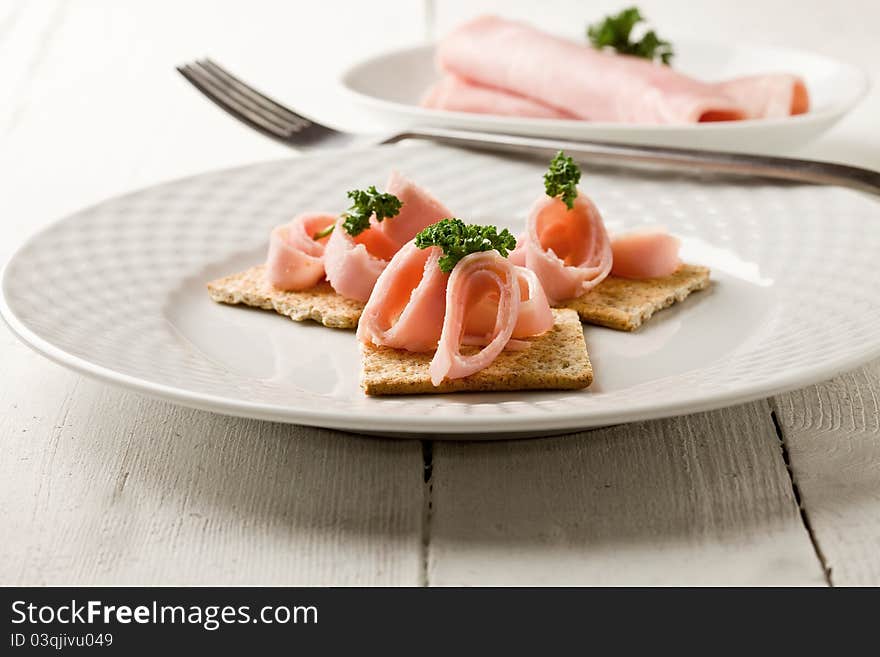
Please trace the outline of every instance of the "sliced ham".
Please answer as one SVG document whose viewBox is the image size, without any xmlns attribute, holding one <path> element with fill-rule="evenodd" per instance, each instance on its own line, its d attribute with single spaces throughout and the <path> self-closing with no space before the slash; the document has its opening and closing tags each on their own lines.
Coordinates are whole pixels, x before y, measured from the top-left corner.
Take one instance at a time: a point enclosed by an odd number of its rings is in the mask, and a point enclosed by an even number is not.
<svg viewBox="0 0 880 657">
<path fill-rule="evenodd" d="M 327 278 L 334 290 L 345 297 L 365 302 L 367 301 L 380 275 L 394 255 L 421 230 L 443 218 L 452 216 L 451 212 L 428 192 L 394 170 L 387 181 L 385 191 L 398 197 L 402 203 L 399 214 L 379 222 L 372 218 L 370 228 L 353 238 L 343 229 L 341 217 L 327 243 L 323 259 Z"/>
<path fill-rule="evenodd" d="M 597 285 L 609 275 L 612 265 L 612 253 L 609 238 L 599 211 L 586 195 L 579 191 L 571 210 L 560 199 L 543 196 L 535 202 L 528 215 L 526 231 L 521 235 L 516 248 L 511 257 L 514 264 L 523 264 L 536 274 L 551 304 L 580 296 Z"/>
<path fill-rule="evenodd" d="M 394 217 L 384 220 L 380 225 L 382 232 L 399 248 L 414 238 L 416 234 L 428 226 L 453 215 L 444 205 L 425 189 L 417 185 L 397 171 L 392 171 L 386 185 L 385 191 L 396 196 L 402 203 L 399 213 Z"/>
<path fill-rule="evenodd" d="M 554 320 L 550 306 L 539 279 L 532 271 L 517 265 L 515 269 L 520 297 L 519 309 L 511 340 L 506 349 L 517 349 L 529 343 L 520 343 L 517 339 L 530 337 L 542 334 L 554 326 Z M 462 344 L 475 345 L 485 345 L 491 340 L 494 329 L 499 298 L 496 291 L 490 290 L 488 294 L 472 303 L 469 309 Z"/>
<path fill-rule="evenodd" d="M 575 118 L 572 114 L 549 106 L 527 97 L 471 82 L 453 74 L 447 74 L 431 86 L 421 100 L 421 106 L 426 108 L 451 111 L 521 117 L 563 119 Z"/>
<path fill-rule="evenodd" d="M 505 349 L 518 350 L 527 349 L 530 343 L 522 339 L 542 334 L 552 328 L 554 320 L 549 304 L 536 275 L 528 270 L 514 265 L 494 251 L 471 254 L 460 261 L 449 275 L 441 271 L 438 262 L 443 253 L 437 246 L 419 250 L 412 241 L 399 251 L 380 275 L 359 322 L 357 336 L 361 342 L 416 352 L 436 351 L 430 367 L 432 380 L 436 386 L 445 378 L 460 378 L 485 368 Z M 475 354 L 463 355 L 462 346 L 478 346 L 482 349 Z"/>
<path fill-rule="evenodd" d="M 496 359 L 511 339 L 517 322 L 520 300 L 520 291 L 518 277 L 515 266 L 494 251 L 469 254 L 457 264 L 450 275 L 446 292 L 446 310 L 439 343 L 429 368 L 433 385 L 437 386 L 446 378 L 452 379 L 465 377 L 484 369 Z M 498 294 L 495 316 L 487 344 L 478 353 L 465 355 L 461 353 L 462 340 L 466 333 L 469 311 L 472 306 L 481 302 L 486 296 Z"/>
<path fill-rule="evenodd" d="M 809 109 L 810 101 L 806 86 L 801 78 L 788 74 L 767 74 L 742 77 L 720 83 L 719 89 L 738 103 L 750 119 L 777 118 L 806 113 Z"/>
<path fill-rule="evenodd" d="M 315 240 L 314 235 L 322 231 L 336 221 L 336 215 L 325 213 L 307 213 L 296 216 L 290 223 L 275 227 L 271 233 L 266 268 L 267 281 L 276 288 L 289 291 L 305 290 L 312 287 L 324 278 L 325 272 L 323 258 L 327 237 Z"/>
<path fill-rule="evenodd" d="M 681 264 L 679 256 L 680 241 L 664 231 L 656 229 L 647 229 L 616 236 L 610 241 L 613 255 L 612 275 L 630 279 L 644 279 L 668 276 L 675 272 Z"/>
<path fill-rule="evenodd" d="M 324 256 L 324 265 L 327 279 L 335 291 L 345 297 L 363 302 L 367 301 L 379 276 L 387 265 L 388 261 L 397 250 L 396 245 L 387 238 L 382 231 L 377 229 L 378 224 L 374 221 L 372 227 L 353 237 L 346 232 L 342 225 L 343 220 L 340 216 L 326 245 Z"/>
<path fill-rule="evenodd" d="M 370 342 L 377 345 L 417 352 L 432 351 L 438 346 L 446 308 L 446 291 L 449 275 L 441 271 L 438 264 L 442 251 L 437 247 L 420 249 L 412 242 L 408 242 L 394 257 L 379 277 L 358 323 L 357 338 L 363 342 Z"/>
<path fill-rule="evenodd" d="M 608 53 L 539 31 L 527 25 L 493 16 L 484 16 L 466 23 L 455 30 L 440 42 L 437 53 L 438 64 L 441 69 L 480 84 L 520 95 L 586 120 L 633 123 L 676 124 L 742 119 L 746 116 L 739 104 L 712 84 L 695 80 L 668 67 L 641 58 Z"/>
</svg>

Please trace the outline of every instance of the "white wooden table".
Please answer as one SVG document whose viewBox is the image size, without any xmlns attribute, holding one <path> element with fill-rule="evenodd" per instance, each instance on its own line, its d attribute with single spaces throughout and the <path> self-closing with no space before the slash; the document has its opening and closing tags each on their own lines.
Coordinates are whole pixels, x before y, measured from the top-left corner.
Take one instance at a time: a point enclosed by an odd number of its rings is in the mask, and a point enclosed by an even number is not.
<svg viewBox="0 0 880 657">
<path fill-rule="evenodd" d="M 229 418 L 154 401 L 80 377 L 30 352 L 3 327 L 0 338 L 0 584 L 681 584 L 880 584 L 880 362 L 797 392 L 730 409 L 540 440 L 471 444 L 366 439 L 337 432 Z M 575 34 L 594 15 L 620 8 L 620 2 L 577 2 L 548 2 L 532 17 L 536 3 L 462 0 L 359 2 L 130 2 L 1 0 L 0 19 L 0 260 L 8 257 L 17 242 L 46 222 L 109 195 L 203 170 L 292 154 L 238 125 L 193 92 L 172 70 L 175 64 L 207 53 L 286 101 L 344 125 L 357 125 L 358 118 L 334 96 L 328 82 L 345 62 L 378 49 L 417 42 L 486 7 Z M 810 48 L 869 68 L 878 83 L 877 0 L 823 1 L 752 0 L 735 3 L 643 0 L 638 4 L 659 24 L 678 25 L 708 38 L 740 38 Z M 848 120 L 800 153 L 880 168 L 880 95 L 876 92 Z"/>
</svg>

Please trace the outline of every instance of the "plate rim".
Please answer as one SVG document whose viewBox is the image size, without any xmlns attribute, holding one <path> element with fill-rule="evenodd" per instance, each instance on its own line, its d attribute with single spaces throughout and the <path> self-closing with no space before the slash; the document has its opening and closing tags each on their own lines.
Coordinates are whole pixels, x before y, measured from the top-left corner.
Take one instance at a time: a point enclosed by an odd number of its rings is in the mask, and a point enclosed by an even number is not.
<svg viewBox="0 0 880 657">
<path fill-rule="evenodd" d="M 575 409 L 545 414 L 493 416 L 492 421 L 469 415 L 401 417 L 373 412 L 353 411 L 349 413 L 286 407 L 280 405 L 239 400 L 150 381 L 94 363 L 83 357 L 73 354 L 43 338 L 33 331 L 15 313 L 7 300 L 8 270 L 20 254 L 62 222 L 73 221 L 83 212 L 140 192 L 208 175 L 262 166 L 275 162 L 301 159 L 288 157 L 269 159 L 237 166 L 214 169 L 165 181 L 108 198 L 49 222 L 24 239 L 0 268 L 0 315 L 15 336 L 36 352 L 56 363 L 91 378 L 156 398 L 199 409 L 234 416 L 359 432 L 385 433 L 402 437 L 411 433 L 441 439 L 445 436 L 460 439 L 465 434 L 499 438 L 512 433 L 552 431 L 577 431 L 611 425 L 677 416 L 718 409 L 765 398 L 818 383 L 855 368 L 880 356 L 880 341 L 875 345 L 866 344 L 835 361 L 805 366 L 762 381 L 760 385 L 746 386 L 737 391 L 718 391 L 673 403 L 638 403 L 625 411 L 604 412 L 594 408 L 586 416 Z M 393 145 L 365 148 L 393 148 Z"/>
<path fill-rule="evenodd" d="M 364 106 L 397 114 L 410 114 L 415 119 L 422 115 L 431 124 L 455 121 L 479 121 L 500 126 L 511 121 L 522 122 L 530 129 L 587 129 L 597 131 L 614 131 L 633 135 L 650 133 L 671 134 L 683 132 L 724 132 L 793 126 L 837 120 L 854 109 L 868 94 L 872 86 L 871 78 L 863 68 L 826 55 L 798 48 L 742 41 L 717 41 L 683 36 L 680 41 L 690 44 L 729 48 L 752 48 L 785 52 L 822 59 L 851 74 L 857 83 L 848 97 L 838 100 L 821 111 L 786 117 L 696 124 L 639 124 L 561 119 L 518 117 L 431 109 L 387 100 L 358 91 L 351 86 L 350 78 L 359 69 L 383 58 L 436 49 L 436 41 L 414 45 L 389 48 L 372 54 L 349 64 L 337 77 L 337 87 L 344 93 Z"/>
</svg>

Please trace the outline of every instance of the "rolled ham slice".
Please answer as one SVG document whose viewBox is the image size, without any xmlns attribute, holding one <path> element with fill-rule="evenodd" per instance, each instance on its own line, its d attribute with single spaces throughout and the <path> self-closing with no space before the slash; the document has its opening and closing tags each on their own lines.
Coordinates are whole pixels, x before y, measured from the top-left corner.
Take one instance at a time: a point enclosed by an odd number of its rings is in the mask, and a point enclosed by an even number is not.
<svg viewBox="0 0 880 657">
<path fill-rule="evenodd" d="M 534 272 L 520 266 L 515 266 L 520 299 L 518 314 L 511 340 L 505 348 L 518 348 L 529 343 L 520 343 L 518 339 L 536 336 L 544 333 L 552 327 L 555 321 L 543 288 Z M 491 291 L 470 305 L 462 344 L 485 346 L 492 338 L 495 325 L 499 297 L 497 292 Z"/>
<path fill-rule="evenodd" d="M 661 229 L 645 229 L 613 237 L 611 247 L 613 255 L 612 275 L 630 279 L 644 279 L 661 277 L 673 274 L 681 264 L 679 256 L 680 240 Z"/>
<path fill-rule="evenodd" d="M 641 58 L 608 53 L 539 31 L 525 24 L 492 16 L 484 16 L 465 23 L 440 41 L 436 55 L 440 69 L 480 84 L 517 94 L 586 120 L 632 123 L 676 124 L 743 119 L 746 115 L 739 104 L 712 84 L 694 80 L 670 68 Z"/>
<path fill-rule="evenodd" d="M 380 225 L 382 232 L 399 248 L 415 237 L 420 231 L 444 218 L 452 217 L 450 210 L 425 189 L 417 185 L 397 171 L 392 171 L 386 185 L 385 191 L 396 196 L 402 203 L 399 213 L 394 217 L 384 220 Z"/>
<path fill-rule="evenodd" d="M 276 288 L 288 291 L 298 291 L 310 288 L 317 284 L 325 275 L 323 256 L 328 238 L 314 239 L 314 235 L 322 231 L 336 221 L 336 215 L 325 213 L 307 213 L 296 216 L 290 223 L 275 227 L 271 233 L 266 268 L 267 281 Z"/>
<path fill-rule="evenodd" d="M 449 275 L 441 271 L 438 264 L 442 251 L 437 247 L 420 249 L 412 242 L 408 242 L 394 257 L 379 277 L 358 324 L 357 336 L 360 341 L 393 348 L 419 352 L 434 350 L 438 344 L 446 308 L 446 291 Z"/>
<path fill-rule="evenodd" d="M 466 377 L 485 368 L 494 361 L 511 339 L 517 322 L 520 300 L 520 289 L 515 266 L 494 251 L 469 254 L 457 264 L 450 275 L 446 292 L 446 311 L 438 346 L 429 368 L 432 382 L 436 387 L 446 378 L 452 379 Z M 486 296 L 498 294 L 493 327 L 487 344 L 475 354 L 465 355 L 461 353 L 462 341 L 466 333 L 468 314 L 471 306 L 481 302 Z"/>
<path fill-rule="evenodd" d="M 720 83 L 719 89 L 738 103 L 749 119 L 778 118 L 805 113 L 809 110 L 810 102 L 809 95 L 805 84 L 801 78 L 788 74 L 767 74 L 742 77 Z"/>
<path fill-rule="evenodd" d="M 597 285 L 609 275 L 612 265 L 612 252 L 609 238 L 599 211 L 586 195 L 579 191 L 571 210 L 559 198 L 543 196 L 535 202 L 528 215 L 526 231 L 520 236 L 516 249 L 511 255 L 512 262 L 524 265 L 536 274 L 551 304 L 580 296 Z"/>
<path fill-rule="evenodd" d="M 575 118 L 572 114 L 549 106 L 535 100 L 505 91 L 473 83 L 453 74 L 447 74 L 431 86 L 421 100 L 421 106 L 426 108 L 450 111 L 534 118 L 568 119 Z"/>
<path fill-rule="evenodd" d="M 335 291 L 345 297 L 363 302 L 367 301 L 379 276 L 387 265 L 388 261 L 397 250 L 397 246 L 379 229 L 380 224 L 373 219 L 372 227 L 353 237 L 346 232 L 342 225 L 343 219 L 339 217 L 326 245 L 323 261 L 327 279 Z"/>
<path fill-rule="evenodd" d="M 324 255 L 324 264 L 327 278 L 334 290 L 343 296 L 363 302 L 367 301 L 380 275 L 394 255 L 422 229 L 444 218 L 452 216 L 451 212 L 431 194 L 394 170 L 386 183 L 385 191 L 398 197 L 402 203 L 399 214 L 379 222 L 371 218 L 371 227 L 353 238 L 343 229 L 341 217 L 327 243 Z"/>
<path fill-rule="evenodd" d="M 420 249 L 411 241 L 397 253 L 379 277 L 359 322 L 357 335 L 359 340 L 377 345 L 416 352 L 427 352 L 437 349 L 446 312 L 448 275 L 438 267 L 442 251 L 436 247 Z M 537 277 L 533 272 L 521 267 L 514 267 L 520 302 L 511 340 L 505 348 L 527 347 L 528 343 L 516 344 L 516 339 L 540 335 L 553 327 L 554 320 L 549 304 Z M 474 294 L 469 301 L 462 342 L 467 345 L 485 345 L 493 339 L 499 300 L 498 290 L 490 287 L 484 295 Z"/>
</svg>

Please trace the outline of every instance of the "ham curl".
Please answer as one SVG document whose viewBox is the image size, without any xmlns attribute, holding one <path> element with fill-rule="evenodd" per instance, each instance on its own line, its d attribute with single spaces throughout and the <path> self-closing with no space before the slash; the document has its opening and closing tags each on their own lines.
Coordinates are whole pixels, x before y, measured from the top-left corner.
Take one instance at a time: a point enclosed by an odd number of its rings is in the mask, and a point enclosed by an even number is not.
<svg viewBox="0 0 880 657">
<path fill-rule="evenodd" d="M 511 258 L 514 263 L 524 265 L 536 274 L 551 304 L 580 296 L 593 288 L 608 276 L 612 266 L 612 252 L 609 238 L 599 211 L 586 195 L 579 191 L 571 211 L 561 199 L 543 196 L 533 205 L 528 216 L 526 231 L 521 236 Z"/>
<path fill-rule="evenodd" d="M 327 243 L 324 255 L 324 263 L 327 279 L 335 291 L 345 297 L 364 302 L 368 300 L 378 278 L 397 249 L 395 244 L 377 227 L 381 224 L 372 219 L 370 228 L 353 238 L 343 227 L 343 218 L 339 217 Z"/>
<path fill-rule="evenodd" d="M 529 343 L 521 343 L 518 339 L 540 335 L 552 328 L 554 321 L 550 306 L 541 284 L 534 272 L 520 266 L 515 266 L 515 270 L 520 300 L 519 309 L 511 340 L 505 349 L 517 349 Z M 492 291 L 472 303 L 468 309 L 465 334 L 461 344 L 481 346 L 486 345 L 491 339 L 494 330 L 499 299 L 497 292 Z"/>
<path fill-rule="evenodd" d="M 453 74 L 447 74 L 431 86 L 421 100 L 421 106 L 426 108 L 462 112 L 536 118 L 568 119 L 575 118 L 572 114 L 549 106 L 529 98 L 498 89 L 474 83 Z"/>
<path fill-rule="evenodd" d="M 613 255 L 612 275 L 630 279 L 643 279 L 667 276 L 675 272 L 681 264 L 679 256 L 680 240 L 662 230 L 654 229 L 645 229 L 614 237 L 610 242 Z"/>
<path fill-rule="evenodd" d="M 371 342 L 376 345 L 411 351 L 431 351 L 437 347 L 446 309 L 446 289 L 449 275 L 441 271 L 438 264 L 442 251 L 437 247 L 420 249 L 411 241 L 398 252 L 378 279 L 358 324 L 357 337 L 363 342 Z"/>
<path fill-rule="evenodd" d="M 266 276 L 269 283 L 278 289 L 290 291 L 298 291 L 311 288 L 324 278 L 325 273 L 323 259 L 327 237 L 315 240 L 313 236 L 335 222 L 336 215 L 325 213 L 307 213 L 296 216 L 290 223 L 275 227 L 271 233 L 266 268 Z"/>
<path fill-rule="evenodd" d="M 346 297 L 360 301 L 367 302 L 379 277 L 394 255 L 421 230 L 445 217 L 452 216 L 449 210 L 428 192 L 394 170 L 386 183 L 386 191 L 401 200 L 402 205 L 398 214 L 379 222 L 372 218 L 370 228 L 352 238 L 344 229 L 340 218 L 327 244 L 324 256 L 324 265 L 328 281 L 336 292 Z"/>
<path fill-rule="evenodd" d="M 598 51 L 588 45 L 577 43 L 542 32 L 524 24 L 492 16 L 483 16 L 461 25 L 440 42 L 437 52 L 437 61 L 440 69 L 479 84 L 522 96 L 585 120 L 631 123 L 662 124 L 680 124 L 743 119 L 745 113 L 739 103 L 713 84 L 693 79 L 670 68 L 641 58 Z"/>
<path fill-rule="evenodd" d="M 460 378 L 485 368 L 505 349 L 526 349 L 530 344 L 522 339 L 542 334 L 553 327 L 554 320 L 549 304 L 538 279 L 533 272 L 513 265 L 495 251 L 471 254 L 462 259 L 449 274 L 442 272 L 438 264 L 443 252 L 437 247 L 420 249 L 411 241 L 397 253 L 379 277 L 359 322 L 357 336 L 361 342 L 416 352 L 436 351 L 430 369 L 435 386 L 445 378 Z M 461 346 L 482 346 L 483 350 L 471 355 L 461 354 Z"/>
<path fill-rule="evenodd" d="M 463 378 L 485 368 L 495 360 L 512 337 L 519 313 L 520 295 L 517 273 L 514 265 L 493 250 L 466 255 L 455 267 L 450 275 L 446 292 L 446 311 L 438 347 L 429 367 L 432 382 L 436 387 L 446 378 Z M 481 300 L 486 294 L 496 294 L 498 298 L 494 324 L 487 345 L 474 355 L 461 354 L 462 339 L 466 333 L 469 306 Z"/>
<path fill-rule="evenodd" d="M 443 219 L 454 216 L 445 206 L 426 190 L 417 185 L 397 171 L 392 171 L 386 185 L 386 191 L 396 196 L 402 203 L 399 213 L 394 217 L 385 220 L 379 225 L 382 232 L 399 248 L 414 238 L 421 230 Z"/>
<path fill-rule="evenodd" d="M 778 118 L 805 113 L 809 110 L 810 101 L 808 91 L 802 79 L 792 74 L 772 74 L 745 76 L 718 84 L 719 89 L 738 103 L 743 109 L 748 119 Z"/>
</svg>

